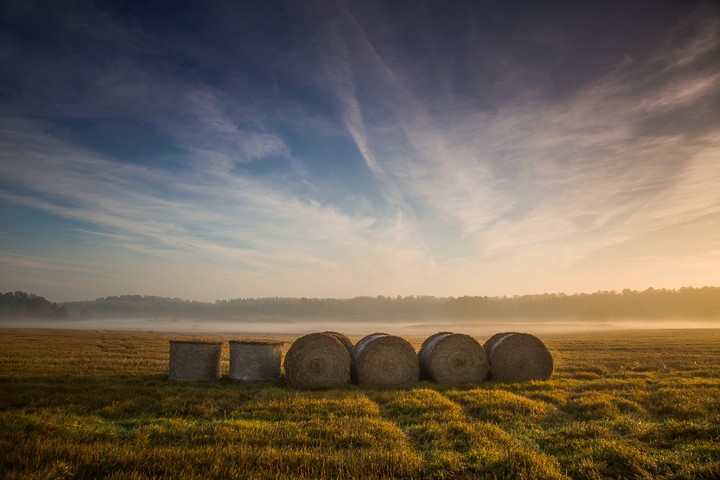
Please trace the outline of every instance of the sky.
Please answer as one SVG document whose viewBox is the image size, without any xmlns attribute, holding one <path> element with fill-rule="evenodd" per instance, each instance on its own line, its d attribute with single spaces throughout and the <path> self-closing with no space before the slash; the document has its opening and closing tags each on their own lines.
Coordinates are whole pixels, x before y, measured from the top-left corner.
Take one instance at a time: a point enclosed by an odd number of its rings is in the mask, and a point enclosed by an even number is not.
<svg viewBox="0 0 720 480">
<path fill-rule="evenodd" d="M 365 295 L 503 295 L 720 285 L 720 6 L 716 2 L 655 0 L 586 2 L 394 1 L 58 1 L 6 0 L 0 3 L 0 291 L 27 291 L 55 301 L 84 300 L 110 295 L 147 294 L 206 301 L 244 297 L 351 297 Z"/>
</svg>

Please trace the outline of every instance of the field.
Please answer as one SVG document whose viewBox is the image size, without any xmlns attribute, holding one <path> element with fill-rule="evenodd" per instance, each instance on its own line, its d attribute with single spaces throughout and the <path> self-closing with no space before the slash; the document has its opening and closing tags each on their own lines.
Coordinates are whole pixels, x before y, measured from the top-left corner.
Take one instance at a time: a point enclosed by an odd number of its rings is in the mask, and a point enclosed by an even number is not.
<svg viewBox="0 0 720 480">
<path fill-rule="evenodd" d="M 720 478 L 720 330 L 656 330 L 542 335 L 555 358 L 556 370 L 550 381 L 512 384 L 487 383 L 459 388 L 441 387 L 425 381 L 410 389 L 376 390 L 355 386 L 329 391 L 302 391 L 289 388 L 282 383 L 240 384 L 227 380 L 192 384 L 167 382 L 168 340 L 179 336 L 166 333 L 24 329 L 1 329 L 0 334 L 0 477 L 9 479 L 22 478 L 512 478 L 540 479 L 583 478 L 655 478 L 678 479 Z M 228 340 L 238 336 L 214 334 L 213 338 Z M 227 373 L 227 343 L 224 347 L 224 368 Z M 418 347 L 423 338 L 408 338 Z"/>
</svg>

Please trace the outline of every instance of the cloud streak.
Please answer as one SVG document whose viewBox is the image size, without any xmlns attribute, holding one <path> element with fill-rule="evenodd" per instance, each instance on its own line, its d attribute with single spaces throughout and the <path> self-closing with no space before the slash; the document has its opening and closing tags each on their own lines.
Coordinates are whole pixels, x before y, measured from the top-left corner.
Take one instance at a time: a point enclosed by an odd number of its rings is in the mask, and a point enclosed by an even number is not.
<svg viewBox="0 0 720 480">
<path fill-rule="evenodd" d="M 523 95 L 488 113 L 451 102 L 438 123 L 428 111 L 420 96 L 410 94 L 411 83 L 399 84 L 395 75 L 389 75 L 376 49 L 356 50 L 354 58 L 344 57 L 345 72 L 358 72 L 355 82 L 367 82 L 369 77 L 382 79 L 380 99 L 392 113 L 395 132 L 388 141 L 382 120 L 372 119 L 375 130 L 357 135 L 348 127 L 362 151 L 372 150 L 381 161 L 382 172 L 415 204 L 413 230 L 422 230 L 422 217 L 430 212 L 443 216 L 445 224 L 457 224 L 466 248 L 458 249 L 456 257 L 499 270 L 509 254 L 530 258 L 549 257 L 566 264 L 581 263 L 606 248 L 719 210 L 720 202 L 718 190 L 717 137 L 684 125 L 682 115 L 670 120 L 663 116 L 694 110 L 711 122 L 718 120 L 704 112 L 703 103 L 720 98 L 720 89 L 716 70 L 703 68 L 711 54 L 718 54 L 717 18 L 689 17 L 668 41 L 677 46 L 669 51 L 661 45 L 649 60 L 622 61 L 568 97 L 553 99 Z M 362 29 L 343 28 L 344 43 L 361 44 L 367 41 Z M 672 127 L 649 132 L 647 125 L 661 121 L 673 121 Z M 353 102 L 368 102 L 372 110 L 376 92 L 371 96 L 350 96 Z M 405 141 L 410 149 L 396 155 L 394 146 Z M 435 247 L 445 253 L 452 248 L 450 240 Z M 440 251 L 431 252 L 438 259 Z"/>
</svg>

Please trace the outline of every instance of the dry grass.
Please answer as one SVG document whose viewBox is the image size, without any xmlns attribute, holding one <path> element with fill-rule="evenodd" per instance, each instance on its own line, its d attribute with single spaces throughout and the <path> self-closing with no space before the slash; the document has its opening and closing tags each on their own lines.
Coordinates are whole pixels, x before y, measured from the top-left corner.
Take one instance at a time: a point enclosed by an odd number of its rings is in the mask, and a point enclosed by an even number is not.
<svg viewBox="0 0 720 480">
<path fill-rule="evenodd" d="M 239 384 L 228 380 L 191 383 L 167 382 L 168 340 L 178 336 L 152 333 L 28 330 L 0 330 L 0 470 L 3 478 L 550 478 L 687 478 L 720 478 L 720 330 L 619 332 L 587 335 L 548 335 L 542 337 L 555 358 L 556 369 L 550 381 L 505 384 L 492 382 L 466 387 L 443 387 L 426 381 L 407 389 L 378 390 L 355 386 L 324 391 L 302 391 L 287 387 L 281 382 Z M 228 373 L 228 344 L 223 345 L 223 372 Z M 416 349 L 423 339 L 413 339 Z"/>
</svg>

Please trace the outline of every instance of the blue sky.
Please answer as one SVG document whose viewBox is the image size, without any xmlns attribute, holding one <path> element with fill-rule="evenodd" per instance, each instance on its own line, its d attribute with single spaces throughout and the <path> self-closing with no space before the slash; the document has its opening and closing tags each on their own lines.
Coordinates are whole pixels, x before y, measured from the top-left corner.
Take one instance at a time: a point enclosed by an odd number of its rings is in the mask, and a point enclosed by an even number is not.
<svg viewBox="0 0 720 480">
<path fill-rule="evenodd" d="M 664 1 L 554 2 L 413 1 L 381 2 L 310 1 L 120 2 L 7 0 L 0 7 L 0 291 L 31 291 L 58 302 L 134 292 L 202 300 L 273 296 L 348 297 L 359 295 L 499 295 L 720 285 L 720 8 L 716 3 Z"/>
</svg>

